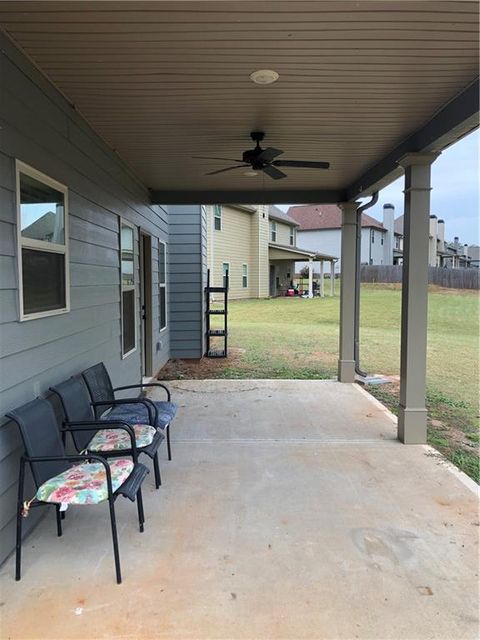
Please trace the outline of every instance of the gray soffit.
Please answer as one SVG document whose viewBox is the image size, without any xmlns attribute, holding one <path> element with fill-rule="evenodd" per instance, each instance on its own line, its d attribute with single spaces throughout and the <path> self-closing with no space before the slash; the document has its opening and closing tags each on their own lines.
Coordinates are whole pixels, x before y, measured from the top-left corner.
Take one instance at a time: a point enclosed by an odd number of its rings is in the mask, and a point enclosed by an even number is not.
<svg viewBox="0 0 480 640">
<path fill-rule="evenodd" d="M 334 202 L 368 193 L 398 176 L 395 163 L 405 150 L 440 150 L 476 126 L 475 81 L 478 76 L 478 2 L 371 0 L 235 2 L 223 1 L 51 2 L 42 1 L 0 2 L 0 26 L 149 189 L 156 203 L 286 203 Z M 243 152 L 253 146 L 248 133 L 261 129 L 267 134 L 263 144 L 284 150 L 283 159 L 330 162 L 330 170 L 284 169 L 289 177 L 276 181 L 265 176 L 249 177 L 241 170 L 205 176 L 234 162 L 196 158 L 200 156 L 240 159 Z M 272 68 L 281 76 L 272 86 L 255 86 L 248 76 L 258 68 Z M 10 46 L 2 45 L 2 54 L 22 65 Z M 53 89 L 44 88 L 45 97 L 54 101 Z"/>
</svg>

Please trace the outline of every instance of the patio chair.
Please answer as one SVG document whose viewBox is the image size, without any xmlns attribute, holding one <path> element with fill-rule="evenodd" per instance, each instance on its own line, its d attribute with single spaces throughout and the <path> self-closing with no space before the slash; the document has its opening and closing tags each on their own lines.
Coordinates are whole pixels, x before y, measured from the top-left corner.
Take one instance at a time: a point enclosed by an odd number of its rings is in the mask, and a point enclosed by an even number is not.
<svg viewBox="0 0 480 640">
<path fill-rule="evenodd" d="M 130 439 L 128 431 L 114 430 L 110 429 L 110 424 L 122 424 L 132 428 L 134 432 L 137 454 L 147 454 L 153 461 L 156 488 L 160 488 L 161 480 L 158 456 L 158 449 L 164 438 L 163 432 L 147 424 L 129 424 L 121 420 L 110 421 L 96 419 L 85 382 L 81 376 L 76 376 L 50 388 L 59 398 L 64 412 L 63 435 L 70 431 L 77 452 L 86 451 L 98 454 L 106 457 L 131 456 L 132 452 Z M 81 426 L 86 428 L 78 431 L 75 426 Z"/>
<path fill-rule="evenodd" d="M 130 427 L 111 425 L 112 429 L 118 428 L 128 432 L 131 437 L 132 459 L 120 458 L 108 462 L 104 457 L 92 453 L 67 455 L 61 439 L 52 405 L 46 400 L 38 398 L 6 414 L 12 420 L 18 425 L 23 441 L 25 452 L 20 461 L 16 526 L 16 566 L 15 577 L 17 581 L 21 578 L 22 521 L 32 507 L 54 505 L 56 509 L 57 535 L 62 536 L 61 505 L 88 505 L 108 501 L 112 533 L 116 578 L 118 584 L 122 582 L 114 502 L 121 494 L 133 501 L 137 500 L 139 527 L 142 533 L 144 526 L 144 517 L 141 485 L 149 470 L 144 465 L 137 462 L 137 453 L 133 431 Z M 36 495 L 30 500 L 24 503 L 25 465 L 29 462 L 36 488 Z"/>
<path fill-rule="evenodd" d="M 130 385 L 113 388 L 110 377 L 104 364 L 98 363 L 85 370 L 82 374 L 90 394 L 97 418 L 104 420 L 121 420 L 130 424 L 143 423 L 152 425 L 166 433 L 168 456 L 171 461 L 170 425 L 176 413 L 177 408 L 175 404 L 171 402 L 171 395 L 169 389 L 161 383 L 149 383 Z M 116 399 L 116 392 L 132 389 L 143 389 L 150 387 L 159 387 L 165 389 L 167 396 L 167 401 L 156 401 L 143 397 Z"/>
</svg>

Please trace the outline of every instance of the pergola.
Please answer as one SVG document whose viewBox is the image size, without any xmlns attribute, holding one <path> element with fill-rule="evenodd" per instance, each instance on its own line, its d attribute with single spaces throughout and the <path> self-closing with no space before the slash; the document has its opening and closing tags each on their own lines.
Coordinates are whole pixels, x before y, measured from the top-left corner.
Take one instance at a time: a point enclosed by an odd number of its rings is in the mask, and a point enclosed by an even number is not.
<svg viewBox="0 0 480 640">
<path fill-rule="evenodd" d="M 427 288 L 431 166 L 442 150 L 478 126 L 478 2 L 425 1 L 381 1 L 289 2 L 1 2 L 1 26 L 127 164 L 142 183 L 150 188 L 153 203 L 338 203 L 343 209 L 339 381 L 355 381 L 354 349 L 356 236 L 358 199 L 373 194 L 401 175 L 405 175 L 404 248 L 401 329 L 401 389 L 398 436 L 405 443 L 420 443 L 426 440 L 425 380 L 426 376 Z M 204 176 L 225 164 L 194 158 L 199 155 L 235 158 L 251 146 L 249 131 L 265 130 L 267 144 L 284 150 L 288 159 L 325 160 L 332 164 L 328 171 L 289 169 L 287 179 L 275 181 L 263 176 L 246 177 L 240 172 Z M 280 80 L 266 87 L 253 84 L 249 76 L 255 69 L 277 70 Z"/>
</svg>

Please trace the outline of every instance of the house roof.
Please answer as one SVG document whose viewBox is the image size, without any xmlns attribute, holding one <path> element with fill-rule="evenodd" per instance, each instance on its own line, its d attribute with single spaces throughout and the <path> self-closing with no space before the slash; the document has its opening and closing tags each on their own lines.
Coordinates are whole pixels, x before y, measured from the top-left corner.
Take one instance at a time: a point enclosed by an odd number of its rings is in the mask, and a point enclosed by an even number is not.
<svg viewBox="0 0 480 640">
<path fill-rule="evenodd" d="M 293 206 L 289 208 L 288 213 L 289 217 L 293 218 L 299 225 L 299 230 L 316 230 L 341 228 L 342 220 L 342 213 L 340 208 L 336 205 L 303 205 L 299 206 Z M 362 226 L 376 228 L 382 231 L 386 231 L 382 223 L 370 216 L 364 213 L 362 216 Z"/>
<path fill-rule="evenodd" d="M 298 227 L 300 225 L 286 213 L 282 211 L 275 205 L 269 205 L 269 217 L 287 224 Z"/>
<path fill-rule="evenodd" d="M 397 217 L 394 222 L 394 231 L 396 234 L 403 235 L 404 220 L 404 216 L 402 215 L 398 217 Z"/>
</svg>

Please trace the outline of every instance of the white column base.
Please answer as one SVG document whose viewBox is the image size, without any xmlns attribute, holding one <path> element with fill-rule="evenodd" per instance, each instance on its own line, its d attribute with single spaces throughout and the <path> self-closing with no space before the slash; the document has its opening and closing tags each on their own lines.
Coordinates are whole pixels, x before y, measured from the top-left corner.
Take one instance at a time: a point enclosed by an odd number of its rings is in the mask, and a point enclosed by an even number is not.
<svg viewBox="0 0 480 640">
<path fill-rule="evenodd" d="M 398 424 L 398 437 L 401 442 L 405 444 L 425 444 L 427 440 L 427 409 L 410 409 L 399 405 Z"/>
<path fill-rule="evenodd" d="M 355 360 L 338 360 L 338 378 L 339 382 L 350 383 L 355 382 Z"/>
</svg>

